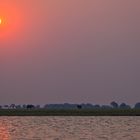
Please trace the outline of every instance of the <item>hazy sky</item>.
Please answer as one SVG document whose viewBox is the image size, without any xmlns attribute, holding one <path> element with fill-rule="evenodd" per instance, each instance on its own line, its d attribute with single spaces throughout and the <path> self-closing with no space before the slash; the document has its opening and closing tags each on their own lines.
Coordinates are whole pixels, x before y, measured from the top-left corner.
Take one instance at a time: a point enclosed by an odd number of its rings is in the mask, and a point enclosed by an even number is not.
<svg viewBox="0 0 140 140">
<path fill-rule="evenodd" d="M 0 41 L 0 104 L 13 103 L 35 103 L 39 104 L 52 103 L 62 103 L 66 102 L 73 103 L 80 103 L 85 102 L 106 104 L 111 102 L 113 100 L 120 102 L 126 102 L 132 104 L 140 100 L 140 0 L 66 0 L 0 0 L 0 7 L 4 12 L 0 11 L 0 16 L 9 18 L 7 26 L 3 27 L 0 27 L 0 32 L 1 36 Z"/>
</svg>

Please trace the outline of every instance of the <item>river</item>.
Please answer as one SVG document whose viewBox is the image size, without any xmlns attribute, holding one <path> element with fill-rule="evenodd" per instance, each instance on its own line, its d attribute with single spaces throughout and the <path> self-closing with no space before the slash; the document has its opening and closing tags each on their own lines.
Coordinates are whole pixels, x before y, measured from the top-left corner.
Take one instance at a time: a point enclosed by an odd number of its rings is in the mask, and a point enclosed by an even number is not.
<svg viewBox="0 0 140 140">
<path fill-rule="evenodd" d="M 46 116 L 42 117 L 0 117 L 0 140 L 140 140 L 140 117 L 69 117 L 71 116 L 65 117 Z"/>
</svg>

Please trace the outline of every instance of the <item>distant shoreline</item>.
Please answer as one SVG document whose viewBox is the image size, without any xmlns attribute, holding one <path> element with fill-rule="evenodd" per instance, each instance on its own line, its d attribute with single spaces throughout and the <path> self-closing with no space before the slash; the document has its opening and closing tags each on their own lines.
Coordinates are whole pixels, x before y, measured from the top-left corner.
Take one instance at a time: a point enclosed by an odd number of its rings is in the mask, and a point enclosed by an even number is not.
<svg viewBox="0 0 140 140">
<path fill-rule="evenodd" d="M 0 116 L 140 116 L 140 109 L 0 109 Z"/>
</svg>

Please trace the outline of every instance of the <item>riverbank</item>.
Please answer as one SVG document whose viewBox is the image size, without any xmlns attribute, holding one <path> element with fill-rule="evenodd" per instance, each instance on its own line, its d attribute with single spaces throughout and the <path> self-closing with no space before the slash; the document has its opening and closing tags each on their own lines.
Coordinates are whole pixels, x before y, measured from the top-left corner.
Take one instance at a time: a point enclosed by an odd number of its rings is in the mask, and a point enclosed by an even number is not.
<svg viewBox="0 0 140 140">
<path fill-rule="evenodd" d="M 68 110 L 64 109 L 0 109 L 0 116 L 140 116 L 140 109 L 66 109 Z"/>
</svg>

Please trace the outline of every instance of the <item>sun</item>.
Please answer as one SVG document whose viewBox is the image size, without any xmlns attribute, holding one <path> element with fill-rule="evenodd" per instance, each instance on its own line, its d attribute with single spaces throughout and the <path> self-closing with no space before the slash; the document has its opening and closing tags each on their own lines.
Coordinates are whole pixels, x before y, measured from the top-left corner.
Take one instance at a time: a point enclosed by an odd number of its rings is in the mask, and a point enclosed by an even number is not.
<svg viewBox="0 0 140 140">
<path fill-rule="evenodd" d="M 6 1 L 1 3 L 1 0 L 0 1 L 0 41 L 3 40 L 3 41 L 6 40 L 16 38 L 20 36 L 22 31 L 24 31 L 24 12 L 17 6 L 19 5 L 15 5 L 12 1 L 12 4 L 10 1 L 10 3 Z M 11 0 L 7 0 L 9 1 Z"/>
<path fill-rule="evenodd" d="M 0 17 L 0 26 L 2 23 L 2 19 Z"/>
</svg>

